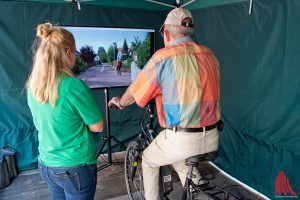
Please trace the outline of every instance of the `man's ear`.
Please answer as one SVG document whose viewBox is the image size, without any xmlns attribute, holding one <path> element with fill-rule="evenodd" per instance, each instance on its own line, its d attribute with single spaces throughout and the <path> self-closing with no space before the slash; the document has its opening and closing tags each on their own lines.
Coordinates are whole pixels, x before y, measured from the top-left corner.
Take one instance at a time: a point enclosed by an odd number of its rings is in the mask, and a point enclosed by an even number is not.
<svg viewBox="0 0 300 200">
<path fill-rule="evenodd" d="M 166 39 L 167 43 L 168 42 L 171 40 L 171 36 L 168 30 L 164 30 Z"/>
</svg>

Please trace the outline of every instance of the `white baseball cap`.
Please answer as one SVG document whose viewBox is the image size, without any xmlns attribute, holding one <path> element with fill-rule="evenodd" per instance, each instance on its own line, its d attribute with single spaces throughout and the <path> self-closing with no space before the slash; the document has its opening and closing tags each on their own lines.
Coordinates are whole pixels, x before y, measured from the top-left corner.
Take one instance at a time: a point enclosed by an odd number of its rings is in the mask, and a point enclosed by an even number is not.
<svg viewBox="0 0 300 200">
<path fill-rule="evenodd" d="M 175 25 L 189 27 L 193 28 L 193 18 L 191 13 L 189 10 L 182 8 L 176 8 L 172 10 L 168 13 L 168 14 L 166 19 L 164 23 L 161 27 L 159 31 L 162 32 L 165 24 Z M 188 18 L 192 21 L 187 22 L 182 21 L 187 18 Z"/>
</svg>

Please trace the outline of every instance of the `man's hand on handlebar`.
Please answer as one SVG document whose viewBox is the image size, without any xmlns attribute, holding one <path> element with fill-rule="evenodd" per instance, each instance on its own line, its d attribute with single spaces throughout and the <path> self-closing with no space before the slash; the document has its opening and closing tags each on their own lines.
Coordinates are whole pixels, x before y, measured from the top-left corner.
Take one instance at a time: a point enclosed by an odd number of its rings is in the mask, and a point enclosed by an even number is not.
<svg viewBox="0 0 300 200">
<path fill-rule="evenodd" d="M 126 108 L 122 106 L 120 104 L 121 97 L 113 97 L 108 103 L 108 107 L 113 108 L 122 109 Z"/>
</svg>

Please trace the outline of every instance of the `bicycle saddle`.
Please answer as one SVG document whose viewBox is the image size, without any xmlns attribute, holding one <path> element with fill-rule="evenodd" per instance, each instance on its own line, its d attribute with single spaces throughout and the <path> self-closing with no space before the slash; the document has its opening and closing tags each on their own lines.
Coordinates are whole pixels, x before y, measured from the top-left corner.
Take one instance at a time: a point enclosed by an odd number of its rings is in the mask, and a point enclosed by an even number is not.
<svg viewBox="0 0 300 200">
<path fill-rule="evenodd" d="M 212 161 L 213 160 L 217 157 L 217 152 L 215 151 L 211 151 L 213 152 L 205 153 L 206 154 L 201 154 L 194 156 L 191 157 L 186 159 L 185 161 L 186 165 L 194 165 L 200 162 L 208 161 Z"/>
</svg>

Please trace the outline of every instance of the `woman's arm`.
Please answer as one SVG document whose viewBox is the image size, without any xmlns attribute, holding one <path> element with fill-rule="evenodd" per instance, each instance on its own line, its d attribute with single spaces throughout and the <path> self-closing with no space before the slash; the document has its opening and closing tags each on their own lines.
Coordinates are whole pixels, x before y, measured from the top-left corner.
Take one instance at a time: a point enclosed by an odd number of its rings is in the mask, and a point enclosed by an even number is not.
<svg viewBox="0 0 300 200">
<path fill-rule="evenodd" d="M 92 132 L 102 132 L 103 130 L 103 120 L 100 121 L 95 124 L 89 125 L 88 124 L 88 129 Z"/>
</svg>

